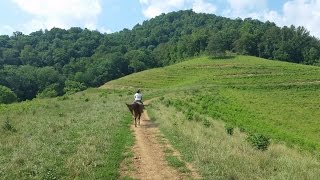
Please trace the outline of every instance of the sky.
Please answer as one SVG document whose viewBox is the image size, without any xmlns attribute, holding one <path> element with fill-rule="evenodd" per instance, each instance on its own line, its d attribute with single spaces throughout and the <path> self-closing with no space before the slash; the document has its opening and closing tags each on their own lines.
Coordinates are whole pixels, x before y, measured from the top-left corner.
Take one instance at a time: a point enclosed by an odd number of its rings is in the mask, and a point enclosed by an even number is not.
<svg viewBox="0 0 320 180">
<path fill-rule="evenodd" d="M 320 0 L 0 0 L 0 34 L 12 35 L 13 32 L 18 31 L 28 34 L 35 31 L 49 29 L 56 27 L 67 29 L 71 27 L 76 27 L 87 28 L 93 30 L 97 30 L 103 33 L 111 33 L 119 31 L 125 28 L 130 29 L 135 25 L 149 19 L 153 18 L 162 13 L 174 11 L 192 9 L 196 12 L 214 14 L 234 19 L 239 17 L 243 19 L 250 17 L 254 19 L 258 19 L 264 22 L 268 20 L 276 23 L 279 27 L 293 25 L 306 27 L 313 36 L 320 38 Z"/>
</svg>

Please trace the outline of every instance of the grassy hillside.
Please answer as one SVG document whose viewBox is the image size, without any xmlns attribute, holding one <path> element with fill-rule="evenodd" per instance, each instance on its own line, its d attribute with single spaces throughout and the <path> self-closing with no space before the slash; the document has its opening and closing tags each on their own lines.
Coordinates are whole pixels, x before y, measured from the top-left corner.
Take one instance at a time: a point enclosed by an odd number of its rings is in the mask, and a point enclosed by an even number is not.
<svg viewBox="0 0 320 180">
<path fill-rule="evenodd" d="M 127 91 L 112 91 L 93 89 L 92 89 L 73 95 L 50 99 L 38 99 L 21 103 L 0 106 L 0 179 L 116 179 L 118 176 L 118 169 L 125 150 L 125 146 L 133 144 L 133 138 L 130 132 L 128 124 L 132 122 L 131 117 L 124 104 L 128 99 Z"/>
<path fill-rule="evenodd" d="M 141 87 L 145 99 L 155 98 L 151 106 L 147 107 L 153 120 L 155 120 L 164 134 L 181 153 L 184 159 L 193 163 L 204 179 L 317 179 L 320 175 L 320 145 L 319 141 L 320 135 L 320 68 L 267 60 L 246 56 L 238 56 L 222 59 L 213 59 L 206 57 L 195 58 L 176 65 L 141 72 L 108 83 L 99 89 L 92 89 L 72 95 L 49 99 L 40 99 L 7 105 L 0 105 L 0 179 L 115 179 L 119 177 L 119 166 L 127 147 L 133 144 L 133 138 L 128 125 L 133 122 L 124 102 L 130 102 L 136 89 Z M 257 151 L 246 140 L 246 135 L 240 132 L 258 133 L 271 137 L 273 143 L 267 151 Z M 225 126 L 237 128 L 232 136 L 227 135 Z M 289 148 L 280 144 L 285 144 L 296 148 Z"/>
<path fill-rule="evenodd" d="M 181 151 L 185 158 L 195 164 L 204 178 L 226 178 L 255 179 L 259 178 L 274 179 L 300 178 L 315 179 L 320 175 L 320 164 L 318 159 L 320 151 L 320 145 L 319 141 L 320 135 L 320 67 L 300 65 L 268 60 L 247 56 L 237 56 L 223 59 L 214 59 L 206 57 L 197 58 L 168 67 L 150 70 L 135 74 L 107 83 L 103 88 L 127 88 L 131 89 L 141 88 L 148 98 L 157 97 L 150 109 L 152 116 L 168 139 Z M 266 152 L 260 152 L 252 148 L 246 141 L 246 137 L 241 134 L 239 130 L 248 134 L 258 133 L 271 138 L 273 143 Z M 226 134 L 224 127 L 237 127 L 235 135 L 231 137 Z M 301 149 L 308 150 L 299 152 L 293 149 Z M 279 144 L 296 147 L 292 149 Z"/>
<path fill-rule="evenodd" d="M 298 145 L 313 150 L 320 150 L 320 144 L 317 140 L 320 136 L 320 123 L 319 119 L 320 115 L 320 67 L 300 65 L 262 59 L 246 56 L 238 56 L 224 59 L 211 59 L 206 57 L 198 58 L 171 66 L 142 72 L 107 83 L 106 86 L 111 87 L 140 87 L 150 91 L 159 90 L 157 94 L 175 94 L 169 98 L 173 105 L 184 107 L 201 114 L 206 114 L 216 119 L 220 119 L 246 130 L 250 132 L 260 132 L 270 136 L 275 139 Z"/>
</svg>

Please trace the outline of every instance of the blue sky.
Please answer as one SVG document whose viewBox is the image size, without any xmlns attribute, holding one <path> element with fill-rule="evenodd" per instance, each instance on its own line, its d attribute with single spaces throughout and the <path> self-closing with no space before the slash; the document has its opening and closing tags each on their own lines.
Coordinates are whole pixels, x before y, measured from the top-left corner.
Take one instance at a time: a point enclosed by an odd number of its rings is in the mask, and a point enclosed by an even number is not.
<svg viewBox="0 0 320 180">
<path fill-rule="evenodd" d="M 268 20 L 274 22 L 279 26 L 290 25 L 305 26 L 313 36 L 320 37 L 320 0 L 0 0 L 0 34 L 6 34 L 10 35 L 15 31 L 22 31 L 25 35 L 40 29 L 50 29 L 53 27 L 58 27 L 67 29 L 74 26 L 92 29 L 96 29 L 102 32 L 109 33 L 116 32 L 125 28 L 131 29 L 135 25 L 163 13 L 180 10 L 192 9 L 196 12 L 200 12 L 214 14 L 226 17 L 235 18 L 239 17 L 244 18 L 249 17 L 263 21 Z"/>
</svg>

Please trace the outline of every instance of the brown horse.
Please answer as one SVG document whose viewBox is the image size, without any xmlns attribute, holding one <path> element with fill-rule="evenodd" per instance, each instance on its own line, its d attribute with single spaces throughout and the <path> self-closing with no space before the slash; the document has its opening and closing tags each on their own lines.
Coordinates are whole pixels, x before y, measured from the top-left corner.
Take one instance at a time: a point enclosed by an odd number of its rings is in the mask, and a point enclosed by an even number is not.
<svg viewBox="0 0 320 180">
<path fill-rule="evenodd" d="M 126 102 L 127 107 L 128 107 L 130 112 L 131 112 L 134 117 L 135 123 L 135 127 L 137 127 L 137 118 L 139 121 L 139 127 L 140 125 L 140 118 L 143 111 L 143 105 L 140 103 L 135 102 L 131 104 L 127 104 Z"/>
</svg>

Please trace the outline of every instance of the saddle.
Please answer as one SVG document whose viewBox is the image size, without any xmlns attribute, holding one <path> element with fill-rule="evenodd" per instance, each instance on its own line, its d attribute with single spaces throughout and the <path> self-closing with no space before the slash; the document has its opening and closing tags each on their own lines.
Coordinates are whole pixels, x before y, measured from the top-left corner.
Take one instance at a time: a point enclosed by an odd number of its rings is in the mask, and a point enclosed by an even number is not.
<svg viewBox="0 0 320 180">
<path fill-rule="evenodd" d="M 138 104 L 143 107 L 141 109 L 143 113 L 144 109 L 144 104 L 140 101 L 134 101 L 136 102 L 132 102 Z"/>
</svg>

